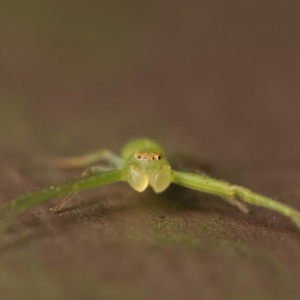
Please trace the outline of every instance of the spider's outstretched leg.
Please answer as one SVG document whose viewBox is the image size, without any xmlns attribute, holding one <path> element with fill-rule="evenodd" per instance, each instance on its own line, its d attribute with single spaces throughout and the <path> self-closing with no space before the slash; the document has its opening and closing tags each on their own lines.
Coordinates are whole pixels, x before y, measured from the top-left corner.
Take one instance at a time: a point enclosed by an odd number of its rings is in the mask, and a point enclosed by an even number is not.
<svg viewBox="0 0 300 300">
<path fill-rule="evenodd" d="M 53 199 L 54 198 L 65 195 L 69 193 L 75 193 L 84 190 L 120 181 L 126 181 L 125 173 L 123 169 L 117 169 L 97 174 L 86 177 L 75 179 L 65 183 L 56 184 L 47 188 L 35 191 L 15 198 L 4 204 L 0 206 L 0 213 L 4 211 L 9 209 L 11 210 L 9 214 L 3 222 L 0 227 L 0 232 L 3 232 L 18 215 L 38 205 Z"/>
<path fill-rule="evenodd" d="M 246 204 L 242 202 L 237 199 L 236 200 L 236 195 L 229 197 L 223 197 L 224 200 L 230 204 L 234 206 L 244 213 L 248 213 L 250 212 L 249 208 Z"/>
<path fill-rule="evenodd" d="M 292 219 L 300 229 L 300 212 L 292 208 L 285 204 L 278 202 L 277 201 L 259 194 L 255 193 L 250 190 L 240 186 L 234 185 L 230 185 L 229 183 L 214 179 L 208 177 L 195 174 L 175 171 L 172 171 L 172 182 L 185 187 L 211 194 L 217 195 L 231 201 L 237 197 L 242 200 L 250 204 L 258 206 L 265 207 L 278 212 Z M 234 202 L 233 204 L 237 206 Z"/>
<path fill-rule="evenodd" d="M 185 155 L 179 155 L 179 154 L 172 159 L 176 162 L 177 162 L 178 167 L 177 168 L 179 167 L 180 172 L 184 172 L 197 174 L 201 176 L 207 177 L 210 176 L 211 167 L 208 163 L 203 160 L 195 159 Z M 248 206 L 244 203 L 235 198 L 223 198 L 226 202 L 234 206 L 240 210 L 245 213 L 249 213 L 250 210 L 249 210 Z M 188 168 L 180 166 L 178 163 L 182 161 L 186 163 L 185 164 L 191 163 L 192 161 L 192 167 Z M 194 168 L 196 164 L 200 168 L 196 169 Z"/>
<path fill-rule="evenodd" d="M 103 166 L 90 166 L 92 167 L 87 167 L 83 173 L 82 172 L 81 178 L 86 177 L 93 174 L 96 174 L 105 172 L 113 170 L 109 167 Z M 63 207 L 77 192 L 70 192 L 60 201 L 58 203 L 54 208 L 55 209 L 51 209 L 54 213 L 61 211 Z"/>
<path fill-rule="evenodd" d="M 192 173 L 184 172 L 173 171 L 173 183 L 186 187 L 200 191 L 220 196 L 227 202 L 240 210 L 245 213 L 249 213 L 249 209 L 246 204 L 238 200 L 234 192 L 230 188 L 230 184 L 225 182 L 214 179 L 205 175 L 196 174 Z"/>
<path fill-rule="evenodd" d="M 262 206 L 278 212 L 292 219 L 296 225 L 300 228 L 300 212 L 285 204 L 272 199 L 262 195 L 257 194 L 246 188 L 239 186 L 234 185 L 230 187 L 239 198 L 248 203 L 259 206 Z"/>
<path fill-rule="evenodd" d="M 54 164 L 60 168 L 75 168 L 86 167 L 86 166 L 94 164 L 102 160 L 106 161 L 110 163 L 114 166 L 119 168 L 123 166 L 124 164 L 124 159 L 115 154 L 109 150 L 104 149 L 99 151 L 93 152 L 80 156 L 73 157 L 59 158 L 55 160 Z"/>
<path fill-rule="evenodd" d="M 102 160 L 104 160 L 112 164 L 113 166 L 118 168 L 123 167 L 124 163 L 124 159 L 123 159 L 109 150 L 104 149 L 102 150 L 86 154 L 82 156 L 63 158 L 57 159 L 55 162 L 56 165 L 61 168 L 74 168 L 85 167 L 88 165 L 93 164 Z M 90 175 L 99 173 L 106 172 L 112 169 L 111 167 L 103 166 L 92 166 L 86 168 L 84 172 L 82 173 L 81 177 L 85 177 Z M 71 192 L 58 203 L 53 210 L 55 212 L 59 212 L 63 207 L 76 193 Z"/>
</svg>

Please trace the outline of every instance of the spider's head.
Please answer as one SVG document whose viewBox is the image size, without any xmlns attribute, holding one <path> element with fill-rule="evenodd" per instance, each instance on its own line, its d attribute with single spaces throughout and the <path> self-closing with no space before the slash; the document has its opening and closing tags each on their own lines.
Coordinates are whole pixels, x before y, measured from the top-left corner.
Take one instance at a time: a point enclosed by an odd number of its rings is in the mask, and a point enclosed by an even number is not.
<svg viewBox="0 0 300 300">
<path fill-rule="evenodd" d="M 127 164 L 127 179 L 130 185 L 136 190 L 142 192 L 149 184 L 157 193 L 161 192 L 167 188 L 171 182 L 171 168 L 168 162 L 162 153 L 157 153 L 150 151 L 145 151 L 141 152 L 135 152 L 131 157 Z"/>
</svg>

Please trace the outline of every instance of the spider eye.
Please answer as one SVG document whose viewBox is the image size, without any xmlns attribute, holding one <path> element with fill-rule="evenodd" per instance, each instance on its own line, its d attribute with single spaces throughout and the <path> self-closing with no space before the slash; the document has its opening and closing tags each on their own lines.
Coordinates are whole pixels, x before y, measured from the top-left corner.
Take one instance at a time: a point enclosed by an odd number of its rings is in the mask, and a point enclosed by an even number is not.
<svg viewBox="0 0 300 300">
<path fill-rule="evenodd" d="M 156 158 L 159 160 L 161 160 L 162 156 L 160 155 Z"/>
<path fill-rule="evenodd" d="M 141 155 L 137 155 L 137 158 L 140 159 L 141 159 Z"/>
</svg>

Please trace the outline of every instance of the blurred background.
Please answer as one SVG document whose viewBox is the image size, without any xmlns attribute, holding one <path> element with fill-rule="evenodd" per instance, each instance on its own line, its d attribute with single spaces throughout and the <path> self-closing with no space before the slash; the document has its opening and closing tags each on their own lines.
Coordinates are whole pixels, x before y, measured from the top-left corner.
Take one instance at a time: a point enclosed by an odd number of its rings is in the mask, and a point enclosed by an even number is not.
<svg viewBox="0 0 300 300">
<path fill-rule="evenodd" d="M 284 1 L 132 1 L 63 1 L 31 0 L 27 1 L 1 0 L 0 5 L 0 141 L 1 188 L 0 200 L 4 201 L 17 194 L 66 177 L 64 175 L 36 173 L 38 162 L 57 156 L 79 154 L 104 147 L 118 152 L 121 146 L 131 138 L 144 136 L 156 139 L 164 145 L 168 153 L 183 152 L 217 163 L 226 164 L 229 174 L 238 166 L 244 170 L 230 175 L 229 179 L 282 199 L 299 208 L 300 112 L 300 2 L 290 0 Z M 291 300 L 299 291 L 297 284 L 285 282 L 286 288 L 281 287 L 277 279 L 266 279 L 266 273 L 260 281 L 270 286 L 250 284 L 262 270 L 257 268 L 245 280 L 250 299 L 274 299 L 291 293 Z M 226 288 L 221 286 L 219 294 L 213 291 L 215 280 L 221 284 L 221 277 L 228 273 L 224 268 L 224 273 L 212 272 L 206 285 L 212 288 L 203 298 L 220 300 Z M 288 265 L 300 260 L 295 254 L 299 249 L 299 238 L 287 220 L 280 219 L 293 234 L 293 244 Z M 163 292 L 156 294 L 168 300 L 168 289 L 155 284 L 152 277 L 142 286 L 147 291 L 159 286 Z M 114 300 L 128 297 L 108 293 Z M 173 274 L 172 267 L 166 267 L 166 276 Z M 243 269 L 234 273 L 238 282 Z M 181 299 L 182 293 L 174 294 L 171 299 Z M 269 246 L 275 242 L 276 231 L 269 242 Z M 179 279 L 174 276 L 172 280 L 189 280 L 184 275 Z M 192 258 L 187 258 L 190 265 L 194 264 Z M 254 236 L 258 237 L 261 231 L 255 231 Z M 113 279 L 106 290 L 113 287 Z M 23 178 L 17 177 L 21 169 Z M 290 276 L 297 278 L 297 271 Z M 134 277 L 132 287 L 138 280 Z"/>
<path fill-rule="evenodd" d="M 105 146 L 117 149 L 130 138 L 138 136 L 149 136 L 159 140 L 172 150 L 185 148 L 198 153 L 216 153 L 226 159 L 266 160 L 291 159 L 299 156 L 300 144 L 296 134 L 299 127 L 300 88 L 299 81 L 299 25 L 299 3 L 292 1 L 256 1 L 249 3 L 237 1 L 171 1 L 61 1 L 0 1 L 0 27 L 1 49 L 0 71 L 1 137 L 8 135 L 11 142 L 30 147 L 33 138 L 39 146 L 50 152 L 64 151 L 69 152 L 71 146 L 89 149 Z"/>
</svg>

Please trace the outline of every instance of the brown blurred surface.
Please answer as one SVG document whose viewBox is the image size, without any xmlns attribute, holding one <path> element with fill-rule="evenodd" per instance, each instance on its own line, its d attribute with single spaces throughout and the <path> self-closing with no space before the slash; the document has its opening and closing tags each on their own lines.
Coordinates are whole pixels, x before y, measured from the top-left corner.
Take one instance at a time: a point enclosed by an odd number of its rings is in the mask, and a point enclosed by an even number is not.
<svg viewBox="0 0 300 300">
<path fill-rule="evenodd" d="M 21 2 L 3 0 L 0 5 L 0 197 L 1 204 L 17 195 L 77 176 L 81 171 L 68 172 L 53 169 L 47 164 L 53 157 L 80 154 L 103 147 L 118 151 L 127 140 L 143 135 L 161 141 L 170 155 L 181 152 L 209 162 L 217 177 L 252 189 L 300 209 L 300 142 L 299 138 L 300 84 L 300 4 L 296 1 L 91 1 L 35 1 Z M 250 215 L 244 215 L 217 198 L 174 187 L 159 196 L 148 190 L 140 195 L 124 184 L 116 184 L 78 195 L 62 215 L 52 215 L 49 210 L 56 202 L 47 203 L 21 216 L 0 240 L 0 299 L 273 299 L 296 299 L 300 297 L 300 233 L 288 219 L 265 209 L 253 208 Z"/>
</svg>

